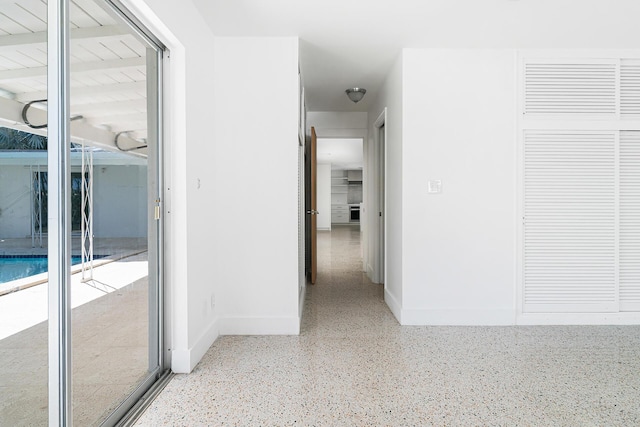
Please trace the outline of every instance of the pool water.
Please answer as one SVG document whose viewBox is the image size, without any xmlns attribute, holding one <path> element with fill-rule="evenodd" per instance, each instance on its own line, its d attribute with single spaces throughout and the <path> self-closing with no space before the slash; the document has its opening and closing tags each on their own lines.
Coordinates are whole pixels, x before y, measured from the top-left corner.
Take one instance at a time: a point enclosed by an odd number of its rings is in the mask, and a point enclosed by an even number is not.
<svg viewBox="0 0 640 427">
<path fill-rule="evenodd" d="M 3 283 L 42 273 L 47 272 L 48 270 L 48 258 L 44 256 L 0 256 L 0 283 Z M 81 262 L 81 256 L 74 256 L 72 259 L 72 266 Z"/>
</svg>

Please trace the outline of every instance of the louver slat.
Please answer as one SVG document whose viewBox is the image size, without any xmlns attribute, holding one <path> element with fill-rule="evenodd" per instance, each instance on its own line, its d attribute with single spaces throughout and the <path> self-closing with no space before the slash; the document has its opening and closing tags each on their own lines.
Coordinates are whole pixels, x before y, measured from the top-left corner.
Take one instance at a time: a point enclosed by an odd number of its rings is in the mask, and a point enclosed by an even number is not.
<svg viewBox="0 0 640 427">
<path fill-rule="evenodd" d="M 524 206 L 524 312 L 600 312 L 617 310 L 617 296 L 615 278 L 615 139 L 614 133 L 584 133 L 527 131 L 525 135 L 524 154 L 525 167 L 524 180 L 525 193 Z"/>
<path fill-rule="evenodd" d="M 620 136 L 620 247 L 619 253 L 620 265 L 619 279 L 620 283 L 620 311 L 640 311 L 640 131 L 621 131 Z"/>
<path fill-rule="evenodd" d="M 640 61 L 636 60 L 621 60 L 620 77 L 620 104 L 621 114 L 623 118 L 636 118 L 640 117 Z"/>
<path fill-rule="evenodd" d="M 574 64 L 528 63 L 525 66 L 525 115 L 578 114 L 614 116 L 616 112 L 616 64 Z"/>
</svg>

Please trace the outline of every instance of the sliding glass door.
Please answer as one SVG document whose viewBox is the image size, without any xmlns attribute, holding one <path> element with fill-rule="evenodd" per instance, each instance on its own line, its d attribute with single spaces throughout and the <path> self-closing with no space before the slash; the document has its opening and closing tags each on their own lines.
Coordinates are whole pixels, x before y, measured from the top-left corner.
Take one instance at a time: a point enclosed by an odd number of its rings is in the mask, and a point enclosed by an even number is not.
<svg viewBox="0 0 640 427">
<path fill-rule="evenodd" d="M 48 340 L 47 230 L 46 226 L 47 208 L 40 197 L 46 188 L 47 152 L 47 127 L 29 128 L 20 114 L 33 93 L 47 91 L 47 6 L 38 2 L 17 0 L 2 2 L 2 18 L 0 22 L 0 426 L 46 426 L 48 422 Z M 33 108 L 28 117 L 35 122 L 46 123 L 46 113 L 41 109 Z"/>
<path fill-rule="evenodd" d="M 74 425 L 96 425 L 113 415 L 113 420 L 119 419 L 130 405 L 129 397 L 147 388 L 160 372 L 159 330 L 160 216 L 156 209 L 160 200 L 159 157 L 159 93 L 161 49 L 115 8 L 101 0 L 82 0 L 70 21 L 102 31 L 100 36 L 87 38 L 72 29 L 70 43 L 71 73 L 70 116 L 83 118 L 72 122 L 72 153 L 84 159 L 84 209 L 84 223 L 78 236 L 72 226 L 72 254 L 81 256 L 86 272 L 72 279 L 71 287 L 78 286 L 83 292 L 72 292 L 72 404 Z M 81 125 L 107 132 L 107 138 L 75 136 L 73 131 Z"/>
<path fill-rule="evenodd" d="M 0 43 L 0 94 L 0 276 L 0 425 L 114 425 L 162 374 L 168 361 L 163 359 L 162 226 L 162 170 L 161 93 L 163 48 L 117 1 L 97 0 L 16 0 L 2 10 L 11 16 L 0 24 Z M 4 277 L 9 264 L 18 276 Z"/>
</svg>

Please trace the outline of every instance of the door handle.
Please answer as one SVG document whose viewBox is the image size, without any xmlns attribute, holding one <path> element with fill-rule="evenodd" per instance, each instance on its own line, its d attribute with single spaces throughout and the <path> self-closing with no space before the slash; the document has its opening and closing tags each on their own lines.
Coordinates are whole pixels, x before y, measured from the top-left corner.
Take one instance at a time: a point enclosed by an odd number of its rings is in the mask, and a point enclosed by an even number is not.
<svg viewBox="0 0 640 427">
<path fill-rule="evenodd" d="M 315 210 L 309 210 L 305 213 L 309 214 L 314 215 L 319 215 L 319 211 Z"/>
</svg>

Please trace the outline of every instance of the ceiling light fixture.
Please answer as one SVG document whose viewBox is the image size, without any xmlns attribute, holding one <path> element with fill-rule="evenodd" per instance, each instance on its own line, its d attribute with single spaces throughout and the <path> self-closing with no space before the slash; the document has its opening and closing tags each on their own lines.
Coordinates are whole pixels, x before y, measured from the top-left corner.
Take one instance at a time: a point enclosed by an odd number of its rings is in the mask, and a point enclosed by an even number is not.
<svg viewBox="0 0 640 427">
<path fill-rule="evenodd" d="M 357 88 L 352 88 L 348 89 L 345 91 L 350 100 L 354 102 L 355 103 L 359 102 L 364 96 L 366 92 L 366 89 L 355 87 Z"/>
</svg>

